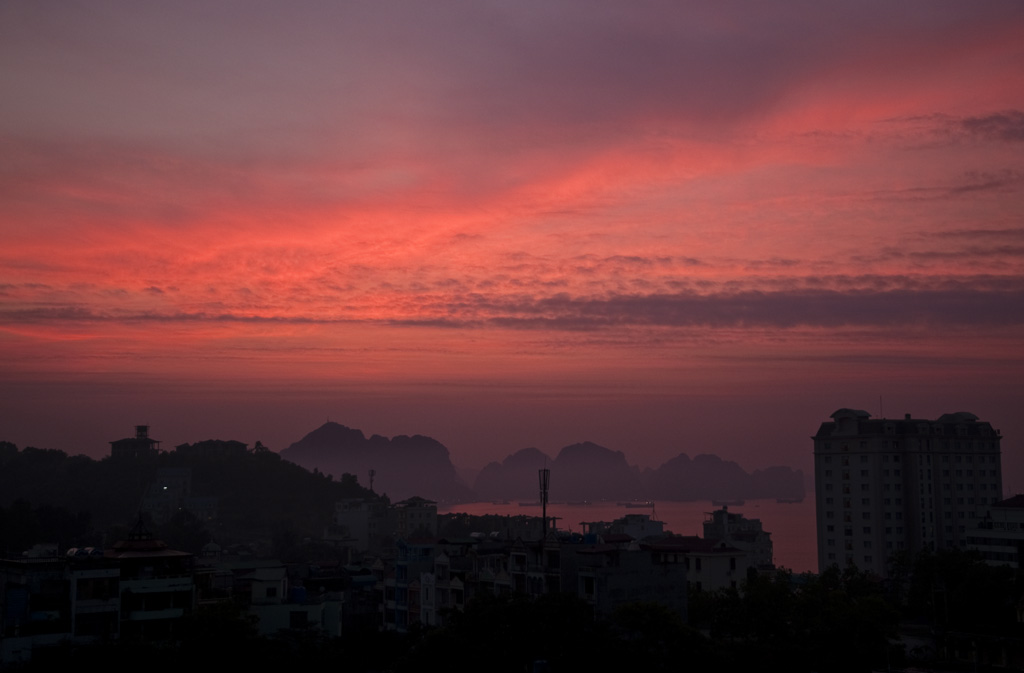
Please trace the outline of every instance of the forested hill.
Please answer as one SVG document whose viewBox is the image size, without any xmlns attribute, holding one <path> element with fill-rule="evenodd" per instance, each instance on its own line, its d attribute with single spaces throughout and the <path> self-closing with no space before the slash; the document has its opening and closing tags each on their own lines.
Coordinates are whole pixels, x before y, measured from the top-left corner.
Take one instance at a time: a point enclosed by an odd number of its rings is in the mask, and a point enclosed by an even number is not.
<svg viewBox="0 0 1024 673">
<path fill-rule="evenodd" d="M 336 500 L 355 497 L 377 497 L 359 485 L 354 475 L 344 475 L 338 479 L 294 465 L 258 443 L 253 449 L 240 442 L 213 440 L 180 446 L 172 451 L 125 459 L 104 458 L 98 461 L 82 455 L 70 456 L 60 450 L 28 448 L 19 451 L 11 442 L 0 442 L 0 507 L 6 508 L 0 532 L 10 538 L 12 526 L 31 527 L 32 520 L 12 523 L 12 512 L 24 511 L 27 506 L 64 509 L 78 523 L 86 521 L 94 534 L 115 526 L 126 526 L 137 520 L 143 500 L 153 487 L 160 468 L 189 468 L 192 496 L 214 499 L 217 520 L 208 526 L 217 541 L 246 541 L 270 536 L 274 531 L 286 529 L 300 535 L 320 535 L 332 517 Z M 99 543 L 80 539 L 76 544 Z"/>
</svg>

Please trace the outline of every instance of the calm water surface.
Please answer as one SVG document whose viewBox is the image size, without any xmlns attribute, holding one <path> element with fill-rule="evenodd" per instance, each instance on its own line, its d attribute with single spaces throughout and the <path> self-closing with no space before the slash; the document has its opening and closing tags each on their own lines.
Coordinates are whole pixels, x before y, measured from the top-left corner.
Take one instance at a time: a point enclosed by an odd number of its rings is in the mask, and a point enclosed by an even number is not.
<svg viewBox="0 0 1024 673">
<path fill-rule="evenodd" d="M 775 565 L 798 572 L 817 571 L 814 498 L 806 498 L 802 503 L 785 504 L 770 500 L 748 500 L 742 505 L 729 506 L 729 512 L 740 514 L 747 518 L 760 519 L 765 530 L 770 532 L 774 545 Z M 558 518 L 559 529 L 582 533 L 581 522 L 610 521 L 630 513 L 651 513 L 651 508 L 627 508 L 612 502 L 596 502 L 590 505 L 568 504 L 548 504 L 548 516 Z M 682 535 L 703 535 L 703 522 L 710 512 L 718 508 L 707 502 L 677 502 L 666 501 L 655 503 L 653 510 L 654 518 L 664 522 L 667 530 Z M 479 502 L 439 508 L 439 512 L 463 512 L 471 514 L 526 515 L 540 516 L 540 506 L 521 506 L 516 503 L 506 504 Z"/>
</svg>

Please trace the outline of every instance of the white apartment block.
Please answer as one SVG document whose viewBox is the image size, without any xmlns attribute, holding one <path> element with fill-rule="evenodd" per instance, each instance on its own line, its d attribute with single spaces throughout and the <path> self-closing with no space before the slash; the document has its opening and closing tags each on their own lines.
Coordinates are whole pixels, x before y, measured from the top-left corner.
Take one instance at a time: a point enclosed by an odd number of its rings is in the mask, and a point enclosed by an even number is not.
<svg viewBox="0 0 1024 673">
<path fill-rule="evenodd" d="M 818 561 L 820 571 L 833 564 L 843 567 L 852 562 L 859 568 L 886 577 L 888 557 L 897 552 L 915 553 L 926 548 L 965 547 L 968 534 L 991 505 L 1003 499 L 999 431 L 969 412 L 946 413 L 935 420 L 915 419 L 908 414 L 902 419 L 874 419 L 865 411 L 843 408 L 830 415 L 833 421 L 822 423 L 814 439 Z"/>
</svg>

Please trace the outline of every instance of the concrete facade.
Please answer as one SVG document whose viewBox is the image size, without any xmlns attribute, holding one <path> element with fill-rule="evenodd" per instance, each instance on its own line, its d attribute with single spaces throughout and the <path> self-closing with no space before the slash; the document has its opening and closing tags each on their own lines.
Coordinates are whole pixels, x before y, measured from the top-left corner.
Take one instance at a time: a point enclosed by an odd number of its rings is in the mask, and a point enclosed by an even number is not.
<svg viewBox="0 0 1024 673">
<path fill-rule="evenodd" d="M 850 564 L 886 577 L 888 557 L 897 552 L 915 553 L 923 549 L 966 547 L 968 533 L 984 515 L 988 506 L 1003 499 L 999 431 L 969 412 L 950 413 L 933 420 L 913 418 L 907 413 L 903 419 L 873 419 L 867 411 L 843 408 L 830 415 L 833 421 L 822 423 L 814 438 L 815 488 L 819 569 Z"/>
</svg>

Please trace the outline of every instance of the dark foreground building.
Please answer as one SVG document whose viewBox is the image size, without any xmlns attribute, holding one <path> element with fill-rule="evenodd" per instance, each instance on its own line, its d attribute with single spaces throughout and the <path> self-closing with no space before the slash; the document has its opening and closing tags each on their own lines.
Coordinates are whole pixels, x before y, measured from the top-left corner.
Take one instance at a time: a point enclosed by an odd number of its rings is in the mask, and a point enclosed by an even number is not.
<svg viewBox="0 0 1024 673">
<path fill-rule="evenodd" d="M 851 563 L 885 578 L 888 558 L 894 553 L 967 546 L 967 533 L 983 518 L 989 506 L 1003 499 L 999 431 L 970 412 L 948 413 L 934 420 L 913 418 L 908 413 L 901 419 L 873 419 L 867 411 L 843 408 L 831 414 L 832 421 L 822 423 L 814 438 L 815 486 L 819 569 Z"/>
</svg>

